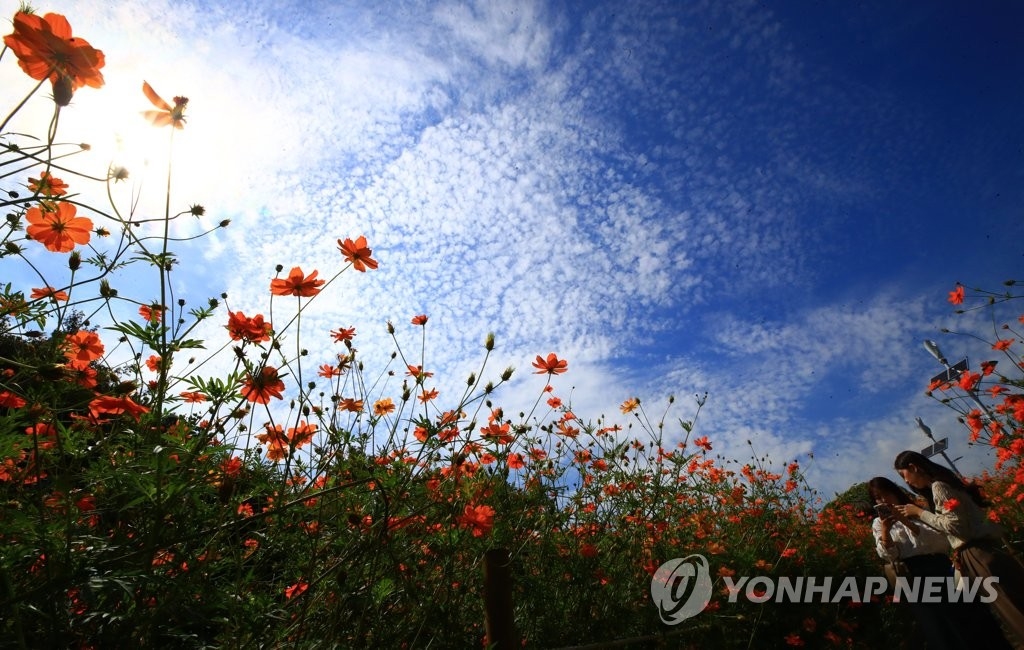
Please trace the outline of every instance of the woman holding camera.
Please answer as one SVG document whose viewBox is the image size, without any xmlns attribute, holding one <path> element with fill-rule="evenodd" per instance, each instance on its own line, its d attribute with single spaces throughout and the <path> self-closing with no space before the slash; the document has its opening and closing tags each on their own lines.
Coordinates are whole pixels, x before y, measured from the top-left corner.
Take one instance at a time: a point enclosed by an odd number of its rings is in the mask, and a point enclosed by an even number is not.
<svg viewBox="0 0 1024 650">
<path fill-rule="evenodd" d="M 918 452 L 904 450 L 895 459 L 895 468 L 911 488 L 926 499 L 931 509 L 926 510 L 914 504 L 895 506 L 901 516 L 913 518 L 945 534 L 953 550 L 954 565 L 963 577 L 975 580 L 994 577 L 999 581 L 993 586 L 997 596 L 990 606 L 998 613 L 1013 641 L 1020 647 L 1024 647 L 1024 568 L 1017 560 L 1002 549 L 1001 541 L 1002 529 L 988 518 L 986 509 L 989 504 L 976 485 L 967 485 L 949 469 L 935 463 Z"/>
<path fill-rule="evenodd" d="M 894 565 L 901 563 L 907 569 L 903 574 L 907 579 L 931 577 L 949 578 L 953 576 L 953 570 L 949 557 L 950 545 L 945 534 L 902 513 L 899 508 L 913 504 L 909 496 L 892 481 L 884 477 L 875 477 L 867 483 L 877 516 L 871 524 L 879 557 Z M 987 606 L 981 603 L 949 602 L 944 593 L 940 603 L 912 602 L 907 604 L 917 620 L 927 648 L 1010 648 Z"/>
</svg>

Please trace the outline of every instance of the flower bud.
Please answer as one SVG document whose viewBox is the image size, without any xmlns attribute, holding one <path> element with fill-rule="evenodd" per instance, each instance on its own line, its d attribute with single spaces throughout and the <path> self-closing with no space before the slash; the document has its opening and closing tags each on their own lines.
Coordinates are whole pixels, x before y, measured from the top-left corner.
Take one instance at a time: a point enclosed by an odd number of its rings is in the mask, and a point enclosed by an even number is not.
<svg viewBox="0 0 1024 650">
<path fill-rule="evenodd" d="M 72 79 L 66 75 L 60 74 L 57 79 L 53 84 L 53 95 L 55 103 L 59 106 L 64 107 L 70 104 L 74 92 Z"/>
<path fill-rule="evenodd" d="M 514 372 L 514 367 L 510 366 L 504 370 L 501 376 L 501 381 L 508 381 L 512 376 Z"/>
<path fill-rule="evenodd" d="M 110 287 L 109 283 L 106 279 L 102 279 L 100 282 L 99 294 L 105 299 L 109 299 L 117 296 L 117 290 Z"/>
<path fill-rule="evenodd" d="M 467 381 L 467 385 L 469 386 L 473 386 L 476 382 L 476 378 L 475 373 L 471 373 Z"/>
<path fill-rule="evenodd" d="M 194 216 L 198 217 L 205 214 L 205 208 L 201 205 L 195 204 L 190 207 L 190 213 Z"/>
<path fill-rule="evenodd" d="M 79 251 L 72 251 L 69 256 L 68 262 L 68 266 L 71 271 L 76 271 L 80 268 L 81 262 L 81 256 Z"/>
<path fill-rule="evenodd" d="M 490 331 L 487 335 L 485 342 L 485 349 L 488 351 L 492 351 L 494 348 L 495 339 L 494 341 L 494 333 Z"/>
</svg>

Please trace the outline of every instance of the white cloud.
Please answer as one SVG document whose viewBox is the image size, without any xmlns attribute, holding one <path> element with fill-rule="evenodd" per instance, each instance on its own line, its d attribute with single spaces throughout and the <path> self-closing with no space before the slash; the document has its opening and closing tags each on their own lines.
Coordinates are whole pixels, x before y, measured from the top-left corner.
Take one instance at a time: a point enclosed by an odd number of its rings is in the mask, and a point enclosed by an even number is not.
<svg viewBox="0 0 1024 650">
<path fill-rule="evenodd" d="M 816 474 L 829 489 L 866 472 L 905 438 L 902 413 L 918 393 L 907 387 L 926 365 L 918 348 L 932 309 L 893 283 L 854 303 L 832 295 L 819 285 L 830 229 L 844 217 L 818 208 L 873 196 L 872 159 L 858 157 L 809 131 L 807 115 L 824 113 L 822 130 L 833 134 L 862 112 L 889 125 L 899 119 L 892 98 L 861 95 L 817 80 L 774 15 L 754 4 L 670 6 L 662 16 L 634 6 L 564 15 L 540 3 L 447 3 L 386 8 L 339 4 L 187 3 L 107 4 L 84 1 L 67 5 L 76 31 L 107 52 L 107 89 L 81 91 L 67 117 L 67 129 L 108 139 L 103 151 L 118 155 L 106 131 L 143 144 L 132 181 L 146 180 L 140 215 L 162 215 L 163 165 L 156 154 L 168 134 L 150 129 L 135 114 L 147 108 L 138 88 L 146 78 L 166 97 L 189 95 L 188 129 L 175 136 L 175 211 L 202 202 L 209 214 L 201 220 L 185 217 L 173 232 L 187 236 L 229 217 L 233 225 L 202 244 L 181 244 L 184 266 L 176 287 L 195 304 L 226 289 L 232 309 L 268 313 L 268 286 L 277 264 L 331 277 L 343 264 L 335 240 L 365 234 L 381 266 L 376 272 L 344 274 L 303 314 L 304 340 L 317 364 L 332 359 L 328 330 L 355 324 L 370 373 L 384 368 L 394 347 L 383 325 L 392 319 L 407 352 L 420 344 L 409 317 L 429 314 L 426 362 L 453 395 L 481 357 L 487 332 L 498 334 L 492 377 L 509 364 L 520 369 L 500 401 L 525 406 L 535 400 L 542 378 L 527 378 L 534 355 L 554 351 L 570 361 L 571 375 L 555 380 L 560 391 L 574 385 L 573 404 L 581 415 L 615 412 L 620 401 L 634 394 L 653 404 L 673 390 L 685 420 L 688 394 L 712 393 L 698 428 L 742 461 L 748 440 L 780 463 L 816 451 Z M 294 313 L 294 300 L 275 300 L 274 317 L 278 326 Z M 883 142 L 882 169 L 888 174 L 900 144 Z M 835 419 L 814 412 L 830 398 L 842 403 Z M 220 321 L 203 330 L 211 337 L 223 337 Z M 833 395 L 841 376 L 844 390 L 865 396 Z"/>
</svg>

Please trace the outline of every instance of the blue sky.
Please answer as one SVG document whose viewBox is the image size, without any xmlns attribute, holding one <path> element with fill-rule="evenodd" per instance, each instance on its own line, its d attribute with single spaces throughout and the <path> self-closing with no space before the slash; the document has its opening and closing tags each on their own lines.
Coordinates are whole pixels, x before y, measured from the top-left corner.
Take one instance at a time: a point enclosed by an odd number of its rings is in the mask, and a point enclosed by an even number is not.
<svg viewBox="0 0 1024 650">
<path fill-rule="evenodd" d="M 812 485 L 827 495 L 889 469 L 896 452 L 927 443 L 913 422 L 920 414 L 971 470 L 989 462 L 983 450 L 967 448 L 954 416 L 922 395 L 928 378 L 940 369 L 920 341 L 937 337 L 951 359 L 985 354 L 966 339 L 943 340 L 937 329 L 957 322 L 944 298 L 956 282 L 993 287 L 1022 269 L 1024 170 L 1023 9 L 1011 3 L 560 2 L 155 2 L 62 2 L 37 8 L 65 13 L 78 33 L 107 54 L 105 90 L 82 89 L 62 119 L 67 135 L 81 128 L 96 144 L 96 154 L 149 162 L 150 174 L 133 170 L 133 181 L 160 187 L 155 138 L 133 120 L 146 105 L 138 89 L 145 78 L 164 96 L 189 96 L 189 126 L 176 140 L 176 200 L 207 206 L 206 218 L 179 226 L 182 235 L 230 217 L 232 227 L 201 245 L 178 249 L 186 262 L 177 290 L 198 302 L 227 290 L 234 309 L 264 311 L 274 264 L 327 272 L 338 265 L 335 239 L 365 234 L 382 266 L 376 273 L 345 275 L 304 319 L 307 347 L 330 362 L 329 329 L 355 324 L 367 362 L 383 363 L 393 348 L 383 326 L 390 318 L 413 345 L 412 315 L 428 313 L 427 368 L 459 385 L 482 357 L 482 340 L 493 330 L 499 345 L 492 373 L 516 365 L 517 379 L 497 401 L 529 406 L 543 382 L 529 373 L 533 356 L 553 351 L 570 361 L 570 374 L 555 379 L 556 390 L 582 417 L 618 416 L 618 404 L 634 394 L 658 414 L 668 394 L 677 395 L 676 416 L 690 418 L 693 394 L 710 394 L 698 428 L 725 457 L 746 461 L 752 448 L 780 464 L 801 459 Z M 0 80 L 9 88 L 27 86 L 4 60 Z"/>
</svg>

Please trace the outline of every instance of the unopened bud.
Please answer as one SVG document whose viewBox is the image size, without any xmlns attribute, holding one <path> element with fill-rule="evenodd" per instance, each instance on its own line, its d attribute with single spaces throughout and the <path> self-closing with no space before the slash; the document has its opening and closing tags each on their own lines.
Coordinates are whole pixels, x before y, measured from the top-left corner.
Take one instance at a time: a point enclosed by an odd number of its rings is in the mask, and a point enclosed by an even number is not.
<svg viewBox="0 0 1024 650">
<path fill-rule="evenodd" d="M 390 334 L 394 334 L 395 330 L 393 323 L 391 321 L 387 321 L 387 332 Z"/>
<path fill-rule="evenodd" d="M 492 351 L 494 347 L 494 333 L 490 331 L 487 335 L 485 342 L 485 349 L 488 351 Z"/>
<path fill-rule="evenodd" d="M 224 228 L 225 228 L 231 223 L 231 219 L 224 219 L 226 220 L 222 220 L 219 224 L 219 227 Z"/>
<path fill-rule="evenodd" d="M 201 216 L 205 214 L 205 208 L 201 205 L 195 204 L 190 207 L 190 213 L 194 216 Z"/>
<path fill-rule="evenodd" d="M 510 366 L 504 370 L 501 376 L 501 381 L 508 381 L 512 376 L 514 372 L 514 367 Z"/>
<path fill-rule="evenodd" d="M 53 84 L 53 94 L 55 103 L 59 106 L 64 107 L 69 105 L 73 96 L 74 91 L 73 86 L 72 79 L 66 75 L 60 74 L 57 79 Z"/>
<path fill-rule="evenodd" d="M 117 296 L 117 290 L 110 287 L 109 282 L 105 279 L 101 279 L 100 284 L 99 291 L 101 296 L 106 299 L 109 299 Z"/>
<path fill-rule="evenodd" d="M 467 385 L 469 386 L 473 386 L 476 382 L 476 378 L 475 373 L 471 373 L 467 381 Z"/>
</svg>

